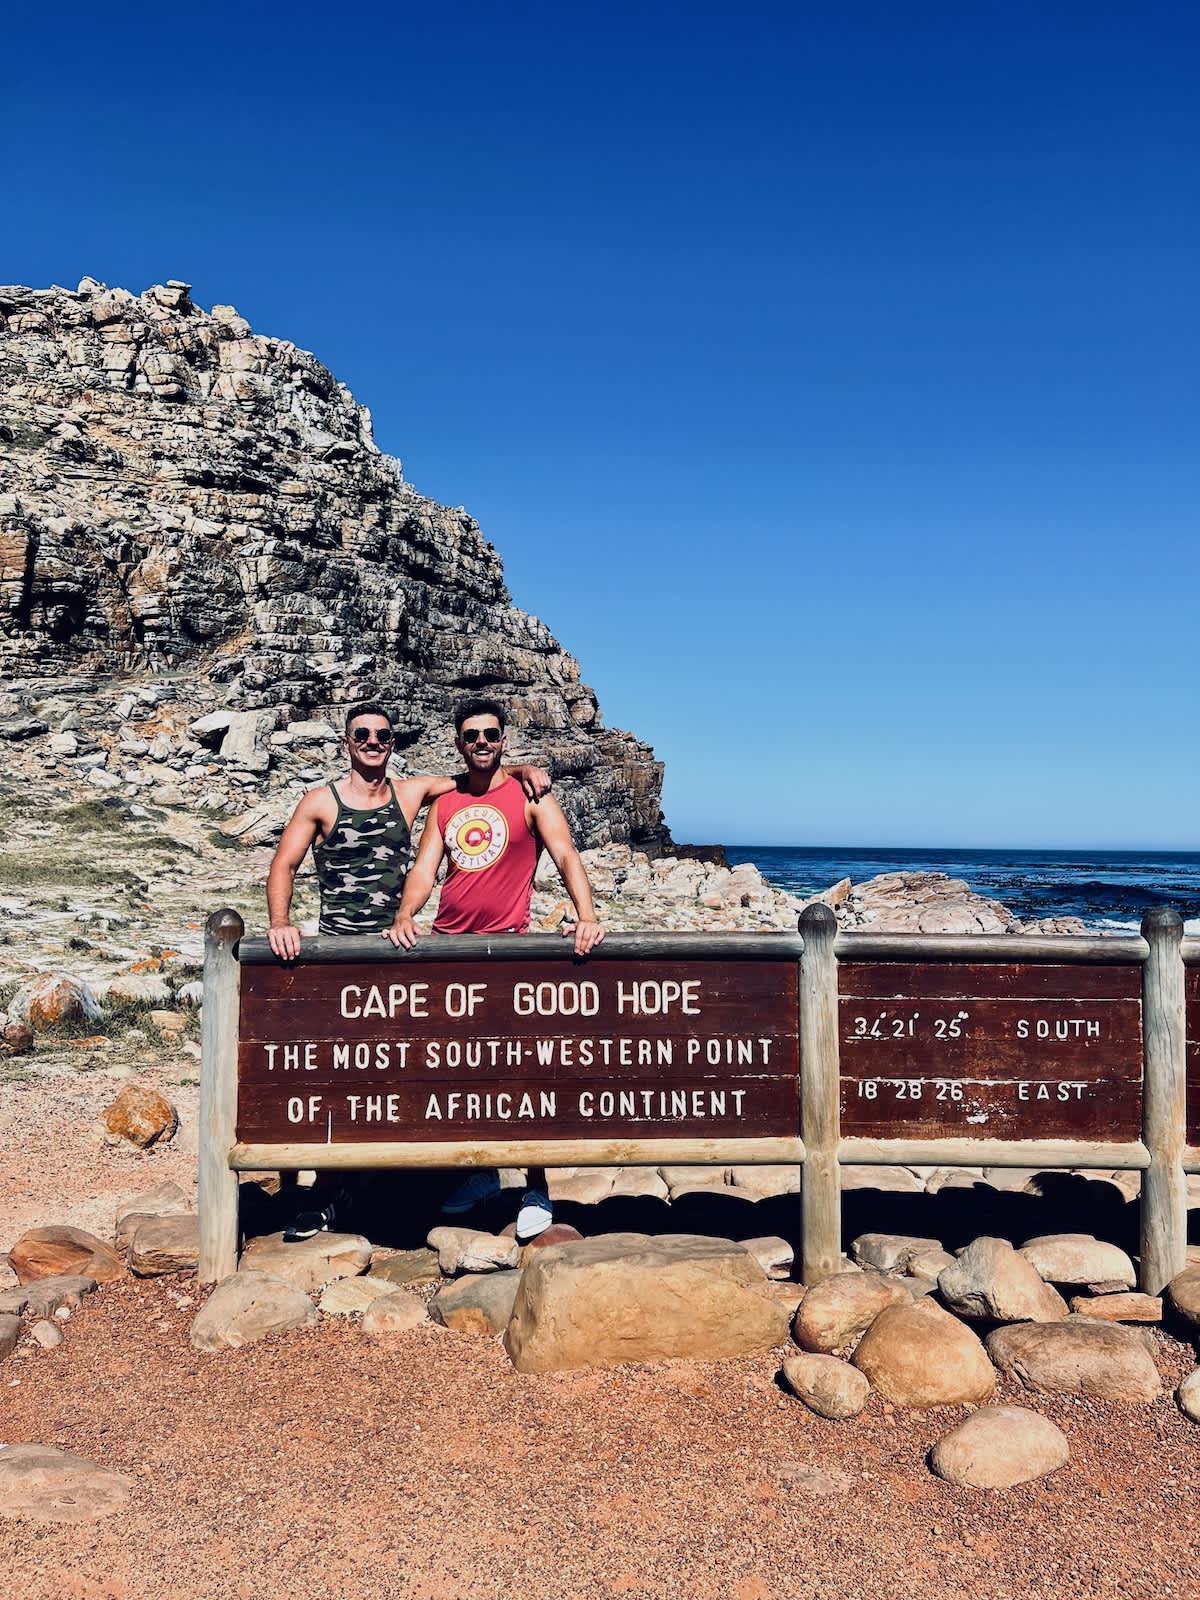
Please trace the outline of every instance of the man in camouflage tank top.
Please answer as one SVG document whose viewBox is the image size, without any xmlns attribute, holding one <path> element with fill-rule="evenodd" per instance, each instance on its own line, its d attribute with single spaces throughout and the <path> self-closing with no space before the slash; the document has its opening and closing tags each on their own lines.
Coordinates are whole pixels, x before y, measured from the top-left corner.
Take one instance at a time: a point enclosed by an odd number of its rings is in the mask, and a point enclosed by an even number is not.
<svg viewBox="0 0 1200 1600">
<path fill-rule="evenodd" d="M 344 743 L 350 765 L 349 775 L 308 791 L 300 801 L 282 833 L 267 879 L 270 948 L 281 959 L 294 959 L 300 952 L 302 934 L 290 921 L 295 875 L 308 850 L 312 848 L 321 894 L 320 934 L 350 934 L 380 931 L 390 926 L 399 907 L 409 862 L 412 823 L 423 806 L 455 787 L 450 777 L 422 776 L 391 780 L 387 771 L 394 744 L 391 717 L 383 706 L 365 702 L 348 710 Z M 550 788 L 549 776 L 538 767 L 516 766 L 508 769 L 533 800 Z"/>
</svg>

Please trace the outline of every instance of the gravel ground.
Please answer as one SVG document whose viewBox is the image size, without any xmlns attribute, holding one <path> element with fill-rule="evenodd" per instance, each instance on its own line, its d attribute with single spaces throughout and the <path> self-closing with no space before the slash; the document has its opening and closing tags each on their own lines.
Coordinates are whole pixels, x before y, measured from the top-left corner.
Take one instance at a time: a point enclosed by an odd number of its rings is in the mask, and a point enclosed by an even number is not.
<svg viewBox="0 0 1200 1600">
<path fill-rule="evenodd" d="M 273 1594 L 391 1600 L 559 1600 L 621 1595 L 641 1600 L 786 1600 L 803 1590 L 836 1600 L 967 1593 L 983 1600 L 1068 1593 L 1076 1600 L 1200 1595 L 1200 1433 L 1165 1396 L 1151 1407 L 1037 1400 L 1069 1437 L 1072 1461 L 1049 1479 L 998 1494 L 953 1489 L 929 1474 L 925 1453 L 965 1413 L 904 1414 L 873 1396 L 863 1417 L 841 1425 L 816 1419 L 777 1386 L 781 1355 L 710 1364 L 678 1363 L 533 1378 L 514 1373 L 498 1344 L 429 1327 L 386 1347 L 366 1339 L 357 1319 L 324 1319 L 315 1330 L 214 1357 L 195 1354 L 187 1329 L 206 1292 L 191 1281 L 110 1285 L 72 1315 L 63 1345 L 47 1353 L 25 1343 L 0 1368 L 0 1441 L 53 1444 L 130 1474 L 139 1485 L 127 1511 L 104 1521 L 65 1526 L 3 1521 L 5 1591 L 23 1600 L 257 1600 Z M 73 1044 L 42 1052 L 27 1076 L 0 1087 L 0 1245 L 45 1222 L 68 1221 L 110 1236 L 116 1199 L 167 1180 L 193 1185 L 194 1064 L 135 1057 L 115 1042 L 88 1056 Z M 178 1103 L 185 1127 L 175 1145 L 145 1153 L 95 1144 L 89 1126 L 132 1067 Z M 1163 1381 L 1173 1385 L 1195 1360 L 1188 1348 L 1157 1335 Z M 1003 1379 L 999 1399 L 1028 1403 L 1013 1381 Z"/>
<path fill-rule="evenodd" d="M 863 1417 L 842 1425 L 816 1419 L 776 1387 L 776 1356 L 527 1377 L 514 1373 L 497 1343 L 429 1327 L 386 1347 L 368 1340 L 354 1323 L 326 1318 L 316 1330 L 214 1357 L 192 1352 L 186 1332 L 202 1290 L 161 1282 L 114 1285 L 76 1312 L 57 1351 L 12 1357 L 0 1373 L 5 1439 L 56 1444 L 134 1476 L 139 1486 L 124 1515 L 72 1527 L 6 1522 L 6 1587 L 29 1600 L 186 1596 L 251 1600 L 270 1594 L 458 1600 L 462 1596 L 563 1600 L 599 1595 L 726 1600 L 781 1600 L 801 1589 L 837 1598 L 966 1592 L 983 1597 L 1070 1592 L 1074 1600 L 1195 1594 L 1200 1586 L 1197 1435 L 1167 1397 L 1151 1406 L 1039 1401 L 1070 1438 L 1072 1462 L 1049 1479 L 998 1494 L 957 1490 L 930 1476 L 924 1453 L 964 1412 L 899 1413 L 873 1396 Z M 1165 1377 L 1191 1364 L 1178 1346 L 1159 1344 Z M 1021 1401 L 1006 1379 L 1002 1399 Z"/>
</svg>

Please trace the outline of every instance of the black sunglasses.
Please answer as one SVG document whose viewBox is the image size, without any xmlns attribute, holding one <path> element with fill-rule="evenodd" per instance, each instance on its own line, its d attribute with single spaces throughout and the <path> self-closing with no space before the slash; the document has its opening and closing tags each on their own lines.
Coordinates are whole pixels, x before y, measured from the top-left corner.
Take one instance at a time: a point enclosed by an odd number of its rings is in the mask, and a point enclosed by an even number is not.
<svg viewBox="0 0 1200 1600">
<path fill-rule="evenodd" d="M 364 745 L 374 740 L 381 745 L 391 745 L 394 741 L 394 734 L 390 731 L 383 731 L 361 728 L 351 730 L 349 736 L 353 742 L 359 745 Z"/>
<path fill-rule="evenodd" d="M 499 743 L 503 736 L 503 730 L 496 727 L 488 727 L 480 729 L 461 729 L 459 737 L 463 743 L 473 744 L 485 739 L 490 744 Z"/>
</svg>

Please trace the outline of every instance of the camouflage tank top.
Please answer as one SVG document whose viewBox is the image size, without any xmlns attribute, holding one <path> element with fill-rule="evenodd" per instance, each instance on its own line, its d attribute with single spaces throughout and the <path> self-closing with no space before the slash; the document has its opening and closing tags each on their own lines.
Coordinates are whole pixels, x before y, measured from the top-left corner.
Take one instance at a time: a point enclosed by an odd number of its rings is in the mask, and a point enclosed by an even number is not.
<svg viewBox="0 0 1200 1600">
<path fill-rule="evenodd" d="M 354 934 L 379 931 L 390 925 L 399 906 L 406 877 L 411 846 L 410 830 L 389 779 L 390 800 L 377 808 L 358 809 L 345 806 L 332 782 L 329 786 L 337 803 L 337 817 L 331 830 L 313 851 L 321 898 L 320 934 Z"/>
</svg>

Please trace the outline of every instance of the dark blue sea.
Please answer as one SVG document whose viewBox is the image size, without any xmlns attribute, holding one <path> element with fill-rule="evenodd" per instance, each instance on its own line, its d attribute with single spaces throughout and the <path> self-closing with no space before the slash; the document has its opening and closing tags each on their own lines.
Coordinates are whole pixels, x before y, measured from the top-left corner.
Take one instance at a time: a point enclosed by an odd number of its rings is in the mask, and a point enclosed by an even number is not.
<svg viewBox="0 0 1200 1600">
<path fill-rule="evenodd" d="M 1023 919 L 1067 914 L 1081 918 L 1091 931 L 1135 932 L 1146 908 L 1170 906 L 1184 918 L 1188 934 L 1200 934 L 1200 852 L 1077 851 L 828 847 L 728 846 L 725 851 L 731 865 L 752 861 L 771 884 L 805 898 L 848 876 L 857 883 L 880 874 L 896 871 L 942 872 L 965 881 L 974 891 L 1002 902 Z"/>
</svg>

